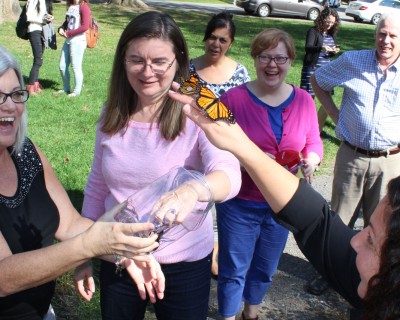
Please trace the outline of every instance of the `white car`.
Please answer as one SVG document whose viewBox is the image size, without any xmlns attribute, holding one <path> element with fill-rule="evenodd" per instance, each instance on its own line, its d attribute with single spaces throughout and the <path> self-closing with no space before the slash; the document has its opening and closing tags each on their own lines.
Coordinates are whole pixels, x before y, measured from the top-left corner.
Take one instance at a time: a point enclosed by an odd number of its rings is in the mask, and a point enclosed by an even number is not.
<svg viewBox="0 0 400 320">
<path fill-rule="evenodd" d="M 397 12 L 400 14 L 400 1 L 394 0 L 364 0 L 362 1 L 351 1 L 348 6 L 345 12 L 346 15 L 352 17 L 357 22 L 361 22 L 366 20 L 372 24 L 376 25 L 382 16 L 382 15 Z"/>
</svg>

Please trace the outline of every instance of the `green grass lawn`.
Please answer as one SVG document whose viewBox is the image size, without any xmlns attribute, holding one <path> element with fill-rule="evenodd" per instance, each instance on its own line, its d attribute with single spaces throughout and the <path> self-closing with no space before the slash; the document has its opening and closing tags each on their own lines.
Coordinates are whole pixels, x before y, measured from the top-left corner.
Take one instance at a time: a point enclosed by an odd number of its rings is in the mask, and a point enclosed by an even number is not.
<svg viewBox="0 0 400 320">
<path fill-rule="evenodd" d="M 58 65 L 63 39 L 58 38 L 58 50 L 45 50 L 44 63 L 40 71 L 40 81 L 44 86 L 44 93 L 28 100 L 29 126 L 29 136 L 46 154 L 77 209 L 81 209 L 82 195 L 92 160 L 96 125 L 101 108 L 107 96 L 107 88 L 116 44 L 124 27 L 138 13 L 128 9 L 100 4 L 91 4 L 93 15 L 100 23 L 100 40 L 97 47 L 86 51 L 84 59 L 84 87 L 81 96 L 72 99 L 65 96 L 55 96 L 54 92 L 62 87 L 61 77 L 58 70 Z M 265 28 L 275 27 L 283 29 L 292 35 L 296 43 L 297 57 L 288 75 L 287 81 L 299 86 L 306 32 L 314 23 L 302 19 L 290 20 L 244 16 L 234 16 L 237 29 L 236 40 L 229 54 L 234 59 L 245 65 L 253 78 L 255 77 L 253 62 L 249 55 L 250 42 L 254 35 Z M 57 313 L 69 319 L 100 319 L 98 289 L 93 302 L 89 304 L 78 301 L 74 294 L 70 294 L 73 290 L 69 274 L 59 280 L 57 297 L 55 301 Z M 191 58 L 203 54 L 203 33 L 210 16 L 195 12 L 169 11 L 183 31 L 187 40 Z M 33 59 L 29 42 L 17 38 L 15 34 L 15 23 L 7 22 L 0 25 L 0 44 L 9 49 L 17 58 L 21 64 L 24 76 L 28 76 Z M 338 33 L 338 42 L 343 50 L 370 48 L 374 46 L 373 27 L 365 24 L 345 24 Z M 334 137 L 334 126 L 329 120 L 324 129 L 332 137 L 324 141 L 325 157 L 320 173 L 329 172 L 337 150 L 338 142 Z M 62 24 L 65 11 L 65 4 L 55 4 L 55 22 L 57 26 Z M 338 103 L 341 97 L 341 90 L 335 90 L 335 98 Z M 209 0 L 215 4 L 219 1 Z"/>
</svg>

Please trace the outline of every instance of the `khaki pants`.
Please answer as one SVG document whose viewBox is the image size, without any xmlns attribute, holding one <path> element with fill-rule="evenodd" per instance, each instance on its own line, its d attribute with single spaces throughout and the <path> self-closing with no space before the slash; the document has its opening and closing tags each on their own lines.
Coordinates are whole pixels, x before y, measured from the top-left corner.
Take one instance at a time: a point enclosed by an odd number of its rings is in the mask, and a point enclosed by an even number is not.
<svg viewBox="0 0 400 320">
<path fill-rule="evenodd" d="M 369 219 L 380 200 L 386 195 L 388 182 L 392 179 L 400 175 L 400 153 L 386 157 L 371 158 L 355 151 L 350 147 L 342 143 L 337 153 L 334 171 L 331 206 L 334 211 L 341 216 L 342 220 L 351 227 L 353 227 L 358 215 L 359 209 L 363 209 L 364 227 L 369 223 Z"/>
</svg>

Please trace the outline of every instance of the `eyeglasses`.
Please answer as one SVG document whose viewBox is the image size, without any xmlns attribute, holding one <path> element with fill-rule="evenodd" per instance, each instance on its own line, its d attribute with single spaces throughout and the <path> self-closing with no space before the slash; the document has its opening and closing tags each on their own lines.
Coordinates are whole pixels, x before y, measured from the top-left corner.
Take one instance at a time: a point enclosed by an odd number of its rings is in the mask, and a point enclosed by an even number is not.
<svg viewBox="0 0 400 320">
<path fill-rule="evenodd" d="M 26 90 L 18 90 L 10 93 L 6 93 L 0 92 L 0 104 L 4 104 L 6 101 L 9 96 L 13 102 L 16 103 L 23 103 L 27 101 L 29 97 L 29 92 Z"/>
<path fill-rule="evenodd" d="M 274 57 L 268 56 L 259 55 L 257 57 L 260 63 L 264 64 L 268 64 L 273 60 L 276 64 L 281 65 L 281 64 L 285 64 L 289 58 L 284 56 L 278 56 Z"/>
<path fill-rule="evenodd" d="M 124 59 L 127 64 L 128 70 L 131 72 L 138 73 L 144 71 L 148 65 L 154 74 L 162 75 L 166 73 L 171 67 L 177 58 L 175 57 L 171 63 L 169 63 L 165 61 L 158 61 L 148 64 L 142 60 L 132 60 Z"/>
</svg>

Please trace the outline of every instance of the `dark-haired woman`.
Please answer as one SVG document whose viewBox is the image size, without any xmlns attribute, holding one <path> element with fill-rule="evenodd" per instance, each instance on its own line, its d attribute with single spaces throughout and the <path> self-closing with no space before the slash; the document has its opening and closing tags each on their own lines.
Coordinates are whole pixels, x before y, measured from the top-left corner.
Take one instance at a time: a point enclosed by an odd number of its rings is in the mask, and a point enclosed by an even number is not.
<svg viewBox="0 0 400 320">
<path fill-rule="evenodd" d="M 28 34 L 33 56 L 33 63 L 26 88 L 31 95 L 36 95 L 37 93 L 42 91 L 42 86 L 39 82 L 39 70 L 43 63 L 43 55 L 45 47 L 42 37 L 42 29 L 43 25 L 53 20 L 52 11 L 52 0 L 28 0 L 26 4 L 28 27 Z"/>
<path fill-rule="evenodd" d="M 340 24 L 340 19 L 336 10 L 331 8 L 325 8 L 314 22 L 316 25 L 308 30 L 306 39 L 305 48 L 306 53 L 303 60 L 303 64 L 300 87 L 310 93 L 313 98 L 315 97 L 310 80 L 310 78 L 317 68 L 331 61 L 329 60 L 341 50 L 336 44 L 336 37 Z M 321 132 L 326 119 L 327 115 L 323 108 L 320 108 L 318 114 L 319 126 Z"/>
<path fill-rule="evenodd" d="M 222 12 L 213 16 L 208 23 L 205 32 L 203 40 L 205 47 L 204 54 L 190 61 L 190 70 L 199 80 L 202 84 L 210 89 L 219 97 L 227 91 L 232 88 L 250 81 L 250 77 L 245 66 L 235 61 L 227 56 L 228 51 L 232 46 L 235 38 L 236 28 L 232 18 L 232 14 L 226 12 Z M 218 265 L 217 258 L 218 250 L 217 233 L 215 230 L 215 236 L 216 240 L 214 244 L 212 271 L 213 276 L 218 276 Z"/>
<path fill-rule="evenodd" d="M 182 111 L 182 105 L 169 98 L 167 94 L 173 81 L 189 76 L 189 62 L 187 45 L 182 32 L 170 16 L 163 13 L 150 11 L 142 14 L 133 19 L 124 30 L 117 45 L 110 82 L 109 94 L 97 130 L 93 165 L 86 185 L 82 212 L 87 217 L 97 221 L 101 209 L 123 201 L 175 167 L 183 167 L 204 173 L 210 190 L 206 195 L 192 185 L 175 190 L 176 197 L 184 202 L 188 213 L 193 207 L 193 203 L 185 203 L 190 199 L 187 194 L 196 201 L 204 202 L 210 200 L 210 194 L 215 201 L 223 201 L 236 195 L 241 184 L 239 162 L 230 154 L 214 147 L 205 137 L 203 132 L 191 121 L 187 120 Z M 187 233 L 161 250 L 154 251 L 153 255 L 160 264 L 165 276 L 167 290 L 163 299 L 153 303 L 157 319 L 184 320 L 203 320 L 207 318 L 211 278 L 211 253 L 213 249 L 213 220 L 210 212 L 202 224 L 195 230 Z M 115 266 L 111 263 L 102 263 L 100 275 L 102 319 L 116 319 L 143 320 L 148 300 L 142 300 L 139 293 L 127 271 L 123 271 L 121 277 L 115 274 Z M 176 219 L 182 222 L 186 213 L 178 211 Z"/>
<path fill-rule="evenodd" d="M 190 71 L 195 73 L 202 84 L 212 90 L 218 96 L 220 96 L 230 89 L 249 81 L 250 79 L 247 69 L 242 65 L 227 56 L 227 52 L 232 46 L 234 41 L 236 30 L 231 13 L 223 12 L 213 16 L 207 25 L 203 40 L 205 44 L 205 54 L 190 61 Z"/>
</svg>

